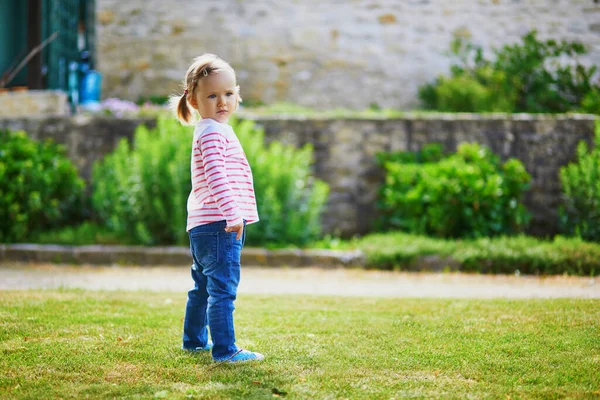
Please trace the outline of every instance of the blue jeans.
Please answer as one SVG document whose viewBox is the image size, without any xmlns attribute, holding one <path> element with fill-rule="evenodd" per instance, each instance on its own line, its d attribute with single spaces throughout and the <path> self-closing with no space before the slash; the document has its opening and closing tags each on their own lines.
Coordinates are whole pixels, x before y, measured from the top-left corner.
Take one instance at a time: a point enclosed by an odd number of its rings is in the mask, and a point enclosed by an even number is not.
<svg viewBox="0 0 600 400">
<path fill-rule="evenodd" d="M 191 253 L 193 258 L 191 274 L 195 284 L 188 294 L 184 323 L 183 342 L 183 348 L 190 349 L 206 346 L 208 339 L 207 324 L 210 329 L 213 342 L 212 355 L 214 359 L 221 359 L 229 357 L 238 351 L 235 341 L 234 323 L 233 319 L 234 303 L 240 278 L 240 263 L 241 251 L 246 238 L 245 223 L 244 230 L 241 240 L 236 240 L 237 232 L 225 233 L 226 221 L 221 221 L 195 227 L 189 231 Z"/>
</svg>

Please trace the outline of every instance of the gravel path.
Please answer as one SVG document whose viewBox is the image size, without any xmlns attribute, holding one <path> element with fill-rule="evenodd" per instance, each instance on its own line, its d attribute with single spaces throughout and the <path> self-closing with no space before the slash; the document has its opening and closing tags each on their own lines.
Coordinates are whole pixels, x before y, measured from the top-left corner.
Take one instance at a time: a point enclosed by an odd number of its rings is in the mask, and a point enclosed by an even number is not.
<svg viewBox="0 0 600 400">
<path fill-rule="evenodd" d="M 239 294 L 294 294 L 387 297 L 467 298 L 600 298 L 600 283 L 598 278 L 567 277 L 501 276 L 454 273 L 405 273 L 381 271 L 368 271 L 353 269 L 285 268 L 277 269 L 271 268 L 243 267 Z M 124 267 L 74 266 L 37 264 L 10 264 L 0 264 L 0 290 L 13 289 L 27 289 L 78 288 L 94 290 L 141 290 L 186 292 L 192 284 L 188 268 L 174 267 Z"/>
</svg>

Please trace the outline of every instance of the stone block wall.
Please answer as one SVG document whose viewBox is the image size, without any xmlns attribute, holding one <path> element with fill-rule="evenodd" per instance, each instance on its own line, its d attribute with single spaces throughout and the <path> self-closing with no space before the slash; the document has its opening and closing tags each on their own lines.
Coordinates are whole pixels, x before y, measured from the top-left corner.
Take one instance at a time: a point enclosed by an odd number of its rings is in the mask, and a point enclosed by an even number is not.
<svg viewBox="0 0 600 400">
<path fill-rule="evenodd" d="M 383 171 L 375 164 L 375 155 L 379 152 L 417 150 L 427 143 L 435 142 L 442 143 L 446 151 L 453 151 L 461 142 L 476 142 L 489 147 L 504 160 L 514 157 L 520 159 L 532 177 L 531 187 L 523 201 L 532 214 L 530 234 L 543 235 L 557 233 L 557 211 L 560 200 L 560 183 L 558 175 L 560 167 L 574 160 L 577 143 L 582 139 L 592 144 L 594 135 L 594 122 L 598 117 L 584 115 L 562 116 L 550 116 L 523 114 L 508 115 L 446 114 L 434 114 L 427 116 L 409 115 L 400 119 L 364 120 L 314 120 L 270 118 L 256 118 L 257 123 L 265 128 L 266 137 L 300 146 L 306 143 L 312 143 L 315 151 L 315 174 L 330 184 L 331 191 L 327 212 L 325 216 L 325 225 L 330 233 L 338 230 L 343 234 L 364 233 L 369 231 L 376 216 L 375 204 L 379 188 L 384 178 Z"/>
<path fill-rule="evenodd" d="M 83 178 L 87 181 L 91 180 L 93 163 L 116 148 L 120 139 L 125 138 L 130 141 L 133 139 L 135 128 L 141 123 L 146 123 L 150 128 L 156 125 L 156 119 L 117 119 L 110 117 L 96 117 L 79 115 L 74 117 L 26 118 L 0 118 L 0 129 L 22 130 L 28 133 L 33 139 L 38 140 L 52 139 L 56 142 L 65 145 L 68 157 L 72 160 Z"/>
<path fill-rule="evenodd" d="M 229 61 L 237 71 L 243 97 L 250 101 L 269 103 L 283 100 L 318 108 L 345 107 L 363 109 L 374 103 L 382 107 L 406 109 L 416 106 L 418 87 L 449 71 L 452 60 L 447 54 L 453 38 L 466 38 L 488 52 L 505 44 L 518 42 L 530 29 L 537 29 L 541 39 L 551 38 L 582 41 L 590 53 L 581 60 L 586 64 L 600 65 L 600 4 L 594 0 L 358 0 L 350 1 L 328 0 L 279 1 L 269 0 L 248 1 L 234 0 L 97 0 L 97 37 L 99 69 L 103 74 L 103 98 L 115 96 L 132 100 L 144 96 L 176 93 L 192 58 L 205 52 L 214 53 Z"/>
<path fill-rule="evenodd" d="M 70 112 L 66 93 L 56 90 L 20 90 L 18 91 L 6 91 L 0 92 L 0 118 L 10 118 L 17 117 L 26 118 L 32 116 L 40 117 L 59 116 L 68 116 Z"/>
<path fill-rule="evenodd" d="M 243 116 L 247 119 L 252 119 L 265 130 L 267 141 L 278 140 L 298 147 L 310 142 L 314 148 L 314 174 L 331 186 L 330 198 L 323 219 L 325 232 L 347 235 L 368 233 L 376 216 L 375 201 L 384 176 L 374 161 L 377 152 L 417 150 L 427 143 L 440 141 L 449 152 L 462 142 L 477 142 L 487 146 L 504 159 L 515 157 L 521 160 L 532 177 L 531 188 L 524 202 L 533 215 L 530 233 L 544 235 L 556 233 L 557 224 L 557 208 L 560 202 L 559 167 L 575 160 L 575 149 L 578 142 L 583 139 L 592 144 L 594 136 L 594 124 L 598 117 L 583 115 L 556 116 L 528 115 L 431 114 L 426 116 L 408 115 L 399 119 L 319 119 Z M 74 118 L 0 119 L 0 128 L 23 129 L 37 139 L 51 138 L 66 145 L 69 157 L 73 160 L 86 180 L 90 181 L 92 163 L 114 149 L 121 138 L 132 139 L 135 127 L 142 122 L 153 128 L 157 122 L 152 119 L 124 119 L 79 116 Z"/>
</svg>

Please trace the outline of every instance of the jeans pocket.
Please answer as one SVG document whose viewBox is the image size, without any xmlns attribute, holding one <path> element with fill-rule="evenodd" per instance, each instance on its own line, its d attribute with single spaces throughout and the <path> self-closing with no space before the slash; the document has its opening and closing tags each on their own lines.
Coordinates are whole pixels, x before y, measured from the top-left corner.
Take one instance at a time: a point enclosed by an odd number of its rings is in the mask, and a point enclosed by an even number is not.
<svg viewBox="0 0 600 400">
<path fill-rule="evenodd" d="M 197 233 L 191 236 L 191 247 L 193 252 L 194 260 L 198 263 L 202 270 L 209 268 L 219 262 L 219 236 L 217 232 L 204 232 L 200 233 Z"/>
</svg>

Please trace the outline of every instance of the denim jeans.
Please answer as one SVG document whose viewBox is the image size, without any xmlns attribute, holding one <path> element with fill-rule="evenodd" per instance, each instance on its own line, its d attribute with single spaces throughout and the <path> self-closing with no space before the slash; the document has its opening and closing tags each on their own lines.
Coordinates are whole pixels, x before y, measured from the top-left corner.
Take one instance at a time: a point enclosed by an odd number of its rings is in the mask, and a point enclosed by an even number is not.
<svg viewBox="0 0 600 400">
<path fill-rule="evenodd" d="M 221 221 L 195 227 L 189 231 L 191 253 L 193 258 L 191 274 L 195 284 L 188 294 L 184 323 L 183 342 L 183 348 L 190 349 L 206 346 L 208 339 L 207 324 L 210 329 L 213 342 L 212 355 L 214 359 L 221 359 L 229 357 L 238 350 L 235 341 L 234 323 L 233 319 L 234 303 L 240 278 L 240 261 L 241 251 L 246 238 L 245 224 L 241 240 L 236 240 L 237 232 L 225 233 L 226 221 Z"/>
</svg>

